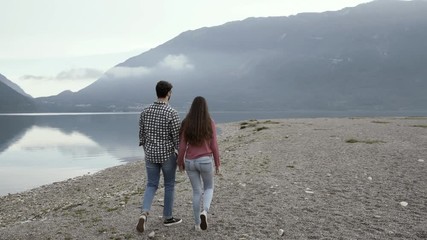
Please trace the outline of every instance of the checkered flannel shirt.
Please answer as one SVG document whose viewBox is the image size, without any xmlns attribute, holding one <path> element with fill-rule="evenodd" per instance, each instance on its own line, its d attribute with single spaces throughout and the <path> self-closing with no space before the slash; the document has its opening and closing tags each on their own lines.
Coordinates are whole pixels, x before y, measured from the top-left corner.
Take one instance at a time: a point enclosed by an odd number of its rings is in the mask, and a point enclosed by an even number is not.
<svg viewBox="0 0 427 240">
<path fill-rule="evenodd" d="M 155 163 L 163 163 L 168 160 L 178 147 L 179 141 L 179 136 L 180 120 L 177 111 L 164 102 L 155 102 L 143 110 L 140 115 L 139 128 L 140 126 L 139 135 L 139 145 L 144 147 L 146 160 Z"/>
</svg>

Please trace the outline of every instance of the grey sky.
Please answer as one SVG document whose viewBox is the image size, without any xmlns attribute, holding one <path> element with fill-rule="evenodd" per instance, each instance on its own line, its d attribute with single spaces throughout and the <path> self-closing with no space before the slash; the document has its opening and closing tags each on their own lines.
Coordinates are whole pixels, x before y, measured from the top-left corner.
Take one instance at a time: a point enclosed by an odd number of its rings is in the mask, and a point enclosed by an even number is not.
<svg viewBox="0 0 427 240">
<path fill-rule="evenodd" d="M 266 1 L 256 0 L 221 0 L 211 1 L 189 0 L 181 1 L 163 0 L 44 0 L 0 0 L 0 73 L 19 85 L 28 93 L 34 96 L 52 95 L 67 89 L 76 91 L 96 80 L 96 73 L 101 73 L 128 58 L 155 47 L 185 31 L 223 24 L 230 21 L 241 20 L 249 17 L 272 16 L 288 16 L 303 12 L 318 12 L 338 10 L 347 7 L 351 7 L 371 0 L 270 0 Z M 66 79 L 62 73 L 74 73 L 74 78 Z M 92 76 L 88 78 L 77 79 L 79 76 Z M 90 70 L 91 74 L 87 75 L 85 70 Z M 37 76 L 34 80 L 27 76 Z M 43 81 L 43 88 L 39 87 Z"/>
</svg>

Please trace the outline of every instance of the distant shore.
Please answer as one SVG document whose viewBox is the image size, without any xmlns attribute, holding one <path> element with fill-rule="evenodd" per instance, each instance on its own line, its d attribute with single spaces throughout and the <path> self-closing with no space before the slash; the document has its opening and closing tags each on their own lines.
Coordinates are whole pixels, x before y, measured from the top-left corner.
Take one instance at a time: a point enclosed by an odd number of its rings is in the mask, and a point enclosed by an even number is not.
<svg viewBox="0 0 427 240">
<path fill-rule="evenodd" d="M 387 239 L 427 239 L 427 173 L 427 117 L 379 117 L 375 118 L 318 118 L 251 120 L 219 124 L 221 131 L 219 142 L 222 164 L 222 176 L 216 176 L 214 198 L 209 216 L 209 227 L 207 231 L 198 232 L 190 231 L 193 226 L 190 182 L 185 174 L 177 174 L 174 215 L 183 219 L 183 224 L 165 228 L 161 223 L 163 188 L 159 188 L 148 223 L 146 233 L 138 234 L 135 229 L 139 213 L 140 200 L 144 189 L 145 175 L 144 163 L 140 161 L 106 169 L 97 173 L 43 186 L 29 191 L 0 197 L 0 239 L 146 239 L 153 230 L 156 239 Z"/>
</svg>

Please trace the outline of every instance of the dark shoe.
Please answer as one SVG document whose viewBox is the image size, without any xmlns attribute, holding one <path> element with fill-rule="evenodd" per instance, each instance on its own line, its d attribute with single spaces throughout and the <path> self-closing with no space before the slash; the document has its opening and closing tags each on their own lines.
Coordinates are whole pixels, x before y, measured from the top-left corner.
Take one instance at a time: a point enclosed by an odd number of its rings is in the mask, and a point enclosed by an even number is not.
<svg viewBox="0 0 427 240">
<path fill-rule="evenodd" d="M 177 218 L 173 218 L 172 216 L 172 218 L 164 220 L 164 226 L 170 226 L 178 224 L 182 222 L 182 219 Z"/>
<path fill-rule="evenodd" d="M 208 226 L 207 219 L 207 215 L 206 211 L 203 211 L 200 215 L 201 222 L 200 227 L 202 230 L 206 230 Z"/>
<path fill-rule="evenodd" d="M 147 216 L 144 214 L 143 213 L 140 217 L 136 228 L 138 232 L 142 233 L 142 231 L 143 233 L 146 227 Z"/>
</svg>

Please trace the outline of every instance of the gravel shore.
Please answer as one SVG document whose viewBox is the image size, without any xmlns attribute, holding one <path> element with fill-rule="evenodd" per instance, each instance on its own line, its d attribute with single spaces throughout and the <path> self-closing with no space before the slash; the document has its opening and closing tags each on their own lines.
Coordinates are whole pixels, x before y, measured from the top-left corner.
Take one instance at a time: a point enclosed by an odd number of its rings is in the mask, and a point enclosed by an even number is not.
<svg viewBox="0 0 427 240">
<path fill-rule="evenodd" d="M 174 215 L 183 219 L 183 223 L 170 227 L 163 227 L 161 218 L 163 199 L 163 188 L 159 188 L 145 232 L 141 234 L 135 230 L 140 211 L 139 207 L 145 181 L 145 170 L 143 160 L 107 169 L 91 175 L 87 175 L 40 187 L 26 192 L 0 197 L 0 239 L 207 239 L 427 239 L 427 118 L 419 117 L 381 118 L 324 118 L 251 120 L 232 123 L 218 124 L 220 128 L 219 144 L 222 164 L 222 175 L 216 176 L 214 197 L 208 219 L 209 227 L 206 231 L 196 232 L 192 230 L 193 225 L 191 199 L 191 186 L 186 174 L 177 173 Z"/>
</svg>

